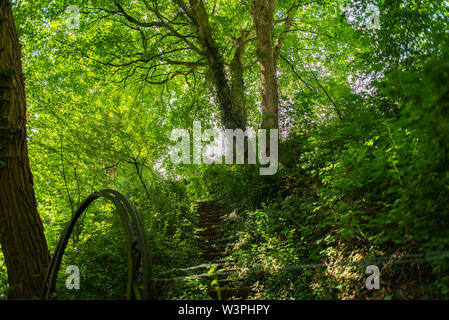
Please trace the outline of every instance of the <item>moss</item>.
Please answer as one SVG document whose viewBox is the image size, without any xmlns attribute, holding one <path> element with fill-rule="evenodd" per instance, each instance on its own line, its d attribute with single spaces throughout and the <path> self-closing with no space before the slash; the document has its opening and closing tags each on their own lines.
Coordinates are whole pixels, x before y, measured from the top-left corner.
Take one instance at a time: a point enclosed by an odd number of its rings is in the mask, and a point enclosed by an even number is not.
<svg viewBox="0 0 449 320">
<path fill-rule="evenodd" d="M 4 140 L 7 139 L 12 139 L 16 137 L 20 137 L 24 135 L 26 131 L 24 128 L 17 127 L 15 128 L 10 128 L 0 127 L 0 139 Z"/>
<path fill-rule="evenodd" d="M 1 101 L 4 100 L 4 101 L 7 99 L 2 99 L 4 89 L 9 88 L 9 84 L 8 83 L 14 76 L 14 72 L 11 70 L 0 68 L 0 113 L 1 111 Z"/>
<path fill-rule="evenodd" d="M 9 0 L 0 0 L 0 6 L 6 6 L 4 7 L 8 6 L 11 6 L 12 4 L 13 3 Z M 1 16 L 0 19 L 1 21 Z"/>
<path fill-rule="evenodd" d="M 0 68 L 0 79 L 4 80 L 8 80 L 11 79 L 14 75 L 14 71 L 12 69 L 8 69 Z"/>
<path fill-rule="evenodd" d="M 1 112 L 1 105 L 2 101 L 7 101 L 7 99 L 3 99 L 3 93 L 2 91 L 7 88 L 9 88 L 9 84 L 8 83 L 14 76 L 14 72 L 15 71 L 11 70 L 0 68 L 0 114 Z"/>
<path fill-rule="evenodd" d="M 14 76 L 14 72 L 10 70 L 6 69 L 0 68 L 0 168 L 5 167 L 5 157 L 1 150 L 3 149 L 2 144 L 6 141 L 13 138 L 17 135 L 22 134 L 23 130 L 17 129 L 9 129 L 2 126 L 6 121 L 7 117 L 3 111 L 3 103 L 9 101 L 9 98 L 4 97 L 4 93 L 5 89 L 10 88 L 8 83 L 12 78 Z"/>
<path fill-rule="evenodd" d="M 23 128 L 7 128 L 0 126 L 0 168 L 5 167 L 7 156 L 2 152 L 3 146 L 3 144 L 7 141 L 15 138 L 20 137 L 26 133 L 26 130 Z"/>
</svg>

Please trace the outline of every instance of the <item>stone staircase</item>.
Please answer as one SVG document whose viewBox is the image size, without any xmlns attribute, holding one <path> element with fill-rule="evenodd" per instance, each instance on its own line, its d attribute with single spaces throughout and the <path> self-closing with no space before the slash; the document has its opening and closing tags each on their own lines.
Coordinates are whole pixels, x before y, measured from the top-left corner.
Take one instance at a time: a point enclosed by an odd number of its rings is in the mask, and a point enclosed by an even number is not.
<svg viewBox="0 0 449 320">
<path fill-rule="evenodd" d="M 203 257 L 206 263 L 216 263 L 218 264 L 224 262 L 223 258 L 226 256 L 225 249 L 227 242 L 223 235 L 222 222 L 225 218 L 225 214 L 223 209 L 218 201 L 202 201 L 198 203 L 199 225 L 199 234 L 202 245 Z M 250 287 L 235 286 L 235 281 L 228 276 L 224 275 L 218 275 L 218 282 L 222 300 L 235 299 L 246 299 L 250 292 Z M 209 294 L 213 299 L 218 299 L 218 292 L 216 288 L 212 288 L 209 284 Z M 222 272 L 235 271 L 234 269 L 225 267 L 219 271 Z"/>
</svg>

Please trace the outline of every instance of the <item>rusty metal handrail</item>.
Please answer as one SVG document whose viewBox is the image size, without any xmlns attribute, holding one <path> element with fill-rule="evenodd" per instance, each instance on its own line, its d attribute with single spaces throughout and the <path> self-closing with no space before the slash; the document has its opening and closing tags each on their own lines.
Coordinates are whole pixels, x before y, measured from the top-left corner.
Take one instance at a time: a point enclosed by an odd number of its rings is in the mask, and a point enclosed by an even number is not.
<svg viewBox="0 0 449 320">
<path fill-rule="evenodd" d="M 126 299 L 131 300 L 154 299 L 152 287 L 152 276 L 150 256 L 142 221 L 137 211 L 130 201 L 122 194 L 114 190 L 106 189 L 94 193 L 85 199 L 76 212 L 62 234 L 60 240 L 50 263 L 41 293 L 41 300 L 50 300 L 54 291 L 63 255 L 70 237 L 79 218 L 94 201 L 101 197 L 108 199 L 114 204 L 121 218 L 122 224 L 125 231 L 128 257 L 128 278 L 126 294 Z"/>
</svg>

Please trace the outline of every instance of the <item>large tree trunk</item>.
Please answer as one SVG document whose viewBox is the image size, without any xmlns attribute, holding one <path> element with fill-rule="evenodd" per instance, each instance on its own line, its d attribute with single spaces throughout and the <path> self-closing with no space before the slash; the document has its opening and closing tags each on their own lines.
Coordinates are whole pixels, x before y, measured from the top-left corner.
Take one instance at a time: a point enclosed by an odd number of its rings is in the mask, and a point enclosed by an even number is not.
<svg viewBox="0 0 449 320">
<path fill-rule="evenodd" d="M 261 106 L 263 115 L 262 124 L 263 128 L 278 129 L 278 85 L 276 76 L 277 62 L 273 40 L 273 24 L 276 0 L 254 0 L 252 13 L 254 22 L 256 27 L 257 45 L 257 55 L 261 71 L 260 75 L 261 83 Z"/>
<path fill-rule="evenodd" d="M 21 55 L 17 32 L 13 18 L 11 6 L 7 1 L 0 1 L 0 239 L 8 273 L 8 278 L 10 286 L 9 298 L 16 299 L 29 299 L 38 297 L 49 261 L 49 253 L 44 234 L 42 221 L 38 214 L 28 156 L 26 133 L 26 107 L 24 81 L 22 71 Z"/>
<path fill-rule="evenodd" d="M 211 73 L 213 82 L 217 95 L 219 108 L 221 112 L 222 124 L 227 129 L 235 129 L 239 128 L 245 131 L 246 125 L 246 111 L 243 99 L 241 99 L 241 91 L 244 95 L 243 87 L 236 87 L 236 83 L 232 83 L 231 88 L 225 70 L 225 65 L 216 43 L 213 38 L 207 11 L 202 0 L 190 0 L 191 10 L 197 34 Z M 236 56 L 234 60 L 234 69 L 231 71 L 243 80 L 243 68 L 240 61 L 243 59 L 244 48 L 244 44 L 240 44 L 237 49 Z M 241 76 L 237 74 L 238 70 L 242 72 Z"/>
<path fill-rule="evenodd" d="M 246 108 L 245 89 L 244 74 L 243 59 L 244 61 L 245 50 L 247 43 L 247 37 L 244 31 L 241 29 L 241 36 L 235 39 L 235 51 L 233 59 L 230 65 L 231 83 L 231 99 L 234 111 L 236 117 L 241 123 L 240 129 L 245 130 L 246 128 L 247 117 Z"/>
</svg>

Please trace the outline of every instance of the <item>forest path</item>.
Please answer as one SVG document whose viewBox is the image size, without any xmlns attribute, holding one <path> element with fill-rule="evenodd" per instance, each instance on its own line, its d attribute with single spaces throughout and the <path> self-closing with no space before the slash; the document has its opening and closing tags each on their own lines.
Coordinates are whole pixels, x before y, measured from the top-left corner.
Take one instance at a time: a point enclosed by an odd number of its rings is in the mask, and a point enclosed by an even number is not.
<svg viewBox="0 0 449 320">
<path fill-rule="evenodd" d="M 205 262 L 210 263 L 222 263 L 226 255 L 225 251 L 228 240 L 223 237 L 222 223 L 226 215 L 225 211 L 218 201 L 202 201 L 198 203 L 199 225 L 200 230 L 199 233 Z M 219 275 L 218 278 L 218 282 L 222 300 L 233 299 L 246 299 L 250 292 L 250 287 L 235 286 L 234 280 L 227 276 Z M 209 289 L 209 294 L 213 299 L 218 299 L 218 294 L 217 289 L 210 286 Z M 224 272 L 235 271 L 228 268 L 224 268 L 219 271 Z"/>
</svg>

